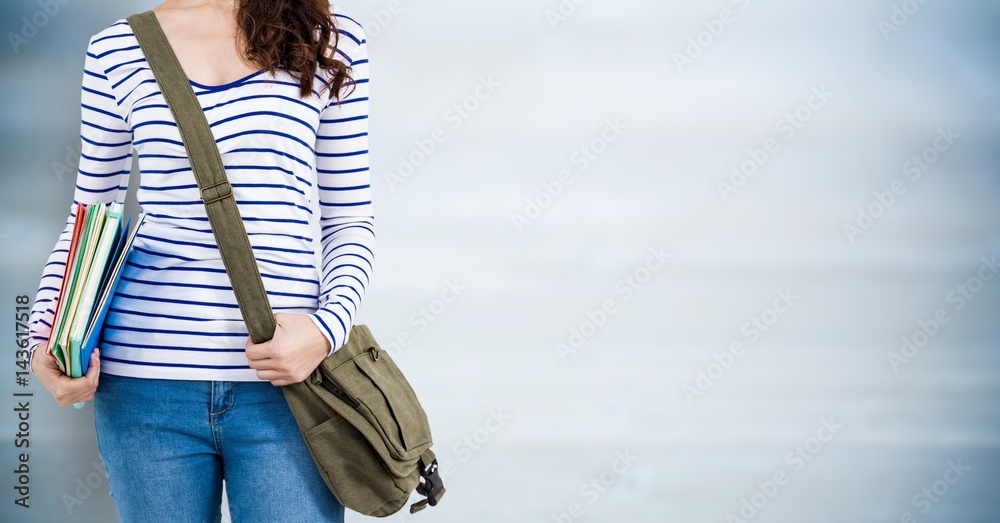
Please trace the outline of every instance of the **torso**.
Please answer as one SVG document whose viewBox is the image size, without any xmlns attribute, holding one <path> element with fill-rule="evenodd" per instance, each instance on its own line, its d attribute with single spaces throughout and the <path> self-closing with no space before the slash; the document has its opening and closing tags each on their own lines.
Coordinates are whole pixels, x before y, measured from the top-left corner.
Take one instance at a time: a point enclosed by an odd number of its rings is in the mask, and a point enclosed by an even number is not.
<svg viewBox="0 0 1000 523">
<path fill-rule="evenodd" d="M 235 11 L 202 5 L 194 7 L 176 6 L 177 2 L 167 1 L 153 9 L 159 23 L 178 60 L 189 79 L 203 85 L 222 85 L 247 76 L 262 69 L 252 64 L 244 63 L 237 45 L 243 46 L 242 36 L 237 44 L 237 30 Z"/>
</svg>

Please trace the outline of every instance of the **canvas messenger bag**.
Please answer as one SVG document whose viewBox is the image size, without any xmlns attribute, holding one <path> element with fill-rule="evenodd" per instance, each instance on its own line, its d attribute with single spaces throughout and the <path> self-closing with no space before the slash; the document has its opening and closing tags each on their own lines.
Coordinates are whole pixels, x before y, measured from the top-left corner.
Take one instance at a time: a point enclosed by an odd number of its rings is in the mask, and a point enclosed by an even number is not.
<svg viewBox="0 0 1000 523">
<path fill-rule="evenodd" d="M 353 325 L 346 344 L 324 359 L 305 381 L 281 387 L 317 467 L 329 489 L 345 507 L 365 515 L 382 517 L 394 514 L 406 504 L 413 490 L 426 497 L 410 506 L 411 513 L 437 504 L 445 492 L 432 446 L 431 432 L 426 414 L 406 378 L 364 325 Z M 179 128 L 227 272 L 253 343 L 261 343 L 273 338 L 275 320 L 213 135 L 193 90 L 152 11 L 142 11 L 127 18 Z"/>
</svg>

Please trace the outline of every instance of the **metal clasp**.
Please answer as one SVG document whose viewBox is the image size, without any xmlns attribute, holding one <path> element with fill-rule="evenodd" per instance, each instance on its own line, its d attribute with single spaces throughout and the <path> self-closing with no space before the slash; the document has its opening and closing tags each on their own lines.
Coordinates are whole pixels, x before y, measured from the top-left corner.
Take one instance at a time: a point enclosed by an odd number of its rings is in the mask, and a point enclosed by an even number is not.
<svg viewBox="0 0 1000 523">
<path fill-rule="evenodd" d="M 201 198 L 205 204 L 213 203 L 232 196 L 232 186 L 228 180 L 224 180 L 212 185 L 204 187 L 201 191 Z M 214 197 L 208 193 L 211 190 L 215 190 Z"/>
<path fill-rule="evenodd" d="M 373 346 L 368 349 L 368 351 L 372 357 L 373 361 L 377 361 L 379 357 L 379 352 L 380 352 L 378 348 Z"/>
</svg>

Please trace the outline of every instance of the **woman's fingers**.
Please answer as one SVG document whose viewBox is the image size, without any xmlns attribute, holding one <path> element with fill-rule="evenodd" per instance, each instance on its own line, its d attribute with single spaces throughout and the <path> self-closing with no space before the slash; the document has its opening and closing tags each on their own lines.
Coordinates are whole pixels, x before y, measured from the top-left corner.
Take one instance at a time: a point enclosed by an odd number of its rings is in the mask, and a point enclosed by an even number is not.
<svg viewBox="0 0 1000 523">
<path fill-rule="evenodd" d="M 95 348 L 91 355 L 88 371 L 84 377 L 90 387 L 95 390 L 98 384 L 100 371 L 100 366 L 99 349 Z"/>
<path fill-rule="evenodd" d="M 37 373 L 44 386 L 49 390 L 58 404 L 64 406 L 92 399 L 99 382 L 100 366 L 99 349 L 95 349 L 90 356 L 88 372 L 80 378 L 72 378 L 64 374 L 60 369 L 54 355 L 50 353 L 39 363 L 40 367 Z"/>
<path fill-rule="evenodd" d="M 55 355 L 47 349 L 35 349 L 38 350 L 43 350 L 42 358 L 37 358 L 40 368 L 36 373 L 41 378 L 55 379 L 57 377 L 62 374 Z"/>
</svg>

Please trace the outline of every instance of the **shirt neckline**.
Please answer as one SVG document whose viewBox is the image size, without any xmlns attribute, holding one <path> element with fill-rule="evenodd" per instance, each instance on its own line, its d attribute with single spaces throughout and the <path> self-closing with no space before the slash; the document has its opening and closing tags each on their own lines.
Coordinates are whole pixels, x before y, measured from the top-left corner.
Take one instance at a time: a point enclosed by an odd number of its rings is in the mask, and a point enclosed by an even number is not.
<svg viewBox="0 0 1000 523">
<path fill-rule="evenodd" d="M 266 70 L 262 69 L 249 74 L 243 77 L 227 83 L 215 85 L 206 84 L 200 83 L 190 79 L 188 79 L 189 83 L 193 86 L 208 91 L 216 91 L 228 89 L 239 85 L 265 72 Z"/>
<path fill-rule="evenodd" d="M 239 86 L 253 78 L 265 72 L 267 69 L 260 69 L 241 78 L 225 83 L 216 85 L 204 84 L 187 78 L 190 85 L 203 90 L 203 92 L 211 92 L 220 91 Z M 132 35 L 136 40 L 138 48 L 138 40 L 135 34 L 134 30 L 128 22 L 127 18 L 122 18 Z M 143 53 L 143 59 L 149 61 Z M 281 68 L 280 64 L 275 64 L 276 67 Z"/>
</svg>

